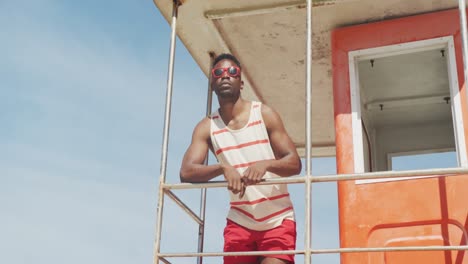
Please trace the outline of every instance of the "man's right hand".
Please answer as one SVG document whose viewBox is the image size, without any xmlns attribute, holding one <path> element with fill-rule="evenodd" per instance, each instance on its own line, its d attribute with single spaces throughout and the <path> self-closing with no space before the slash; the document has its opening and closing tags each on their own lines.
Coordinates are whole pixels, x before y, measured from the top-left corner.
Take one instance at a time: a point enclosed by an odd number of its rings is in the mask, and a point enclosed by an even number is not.
<svg viewBox="0 0 468 264">
<path fill-rule="evenodd" d="M 239 197 L 242 198 L 245 192 L 246 185 L 245 187 L 243 180 L 242 182 L 242 177 L 239 173 L 234 167 L 230 166 L 223 165 L 223 173 L 225 178 L 228 183 L 228 190 L 229 190 L 235 194 L 239 193 Z"/>
</svg>

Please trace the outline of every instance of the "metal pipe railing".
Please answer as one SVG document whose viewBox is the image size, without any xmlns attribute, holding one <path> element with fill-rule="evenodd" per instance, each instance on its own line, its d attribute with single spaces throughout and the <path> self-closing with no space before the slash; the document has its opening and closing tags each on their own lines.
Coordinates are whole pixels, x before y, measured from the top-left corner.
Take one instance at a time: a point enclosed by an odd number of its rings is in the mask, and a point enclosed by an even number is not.
<svg viewBox="0 0 468 264">
<path fill-rule="evenodd" d="M 306 142 L 306 161 L 305 196 L 305 227 L 304 248 L 311 248 L 311 215 L 312 211 L 311 207 L 311 161 L 312 163 L 311 154 L 312 142 L 311 138 L 312 124 L 311 120 L 312 110 L 312 64 L 313 60 L 312 55 L 312 0 L 307 0 L 307 9 L 306 22 L 307 26 L 306 45 Z M 309 251 L 305 251 L 304 261 L 306 264 L 310 264 L 311 260 L 311 255 Z"/>
<path fill-rule="evenodd" d="M 203 252 L 204 248 L 204 233 L 205 227 L 206 203 L 207 191 L 206 187 L 201 189 L 200 204 L 200 216 L 202 223 L 199 224 L 198 243 L 198 252 Z M 212 111 L 212 98 L 213 98 L 211 86 L 211 78 L 209 75 L 208 80 L 207 98 L 206 111 L 206 116 L 210 115 Z M 207 73 L 210 74 L 215 54 L 211 52 L 209 53 L 210 59 L 210 71 Z M 202 264 L 204 259 L 200 256 L 197 260 L 197 264 Z M 207 156 L 204 162 L 205 165 L 208 165 L 209 160 L 209 156 L 207 152 Z"/>
<path fill-rule="evenodd" d="M 201 256 L 208 257 L 231 256 L 248 256 L 265 255 L 269 255 L 288 254 L 303 255 L 305 254 L 305 250 L 288 250 L 286 251 L 253 251 L 231 252 L 216 252 L 194 253 L 196 252 L 190 253 L 164 253 L 159 255 L 162 257 L 196 257 Z"/>
<path fill-rule="evenodd" d="M 307 262 L 307 256 L 314 254 L 347 253 L 372 252 L 399 251 L 423 251 L 446 250 L 468 250 L 468 246 L 410 246 L 408 247 L 381 247 L 359 248 L 314 249 L 308 249 L 312 247 L 306 247 L 306 250 L 283 251 L 262 251 L 240 252 L 198 253 L 158 253 L 157 256 L 161 258 L 166 257 L 198 257 L 231 256 L 266 255 L 289 254 L 301 254 L 305 255 L 305 262 Z M 285 184 L 311 182 L 329 182 L 353 180 L 374 179 L 382 179 L 408 177 L 433 176 L 447 176 L 454 177 L 459 174 L 468 174 L 468 168 L 449 168 L 447 169 L 431 169 L 419 170 L 401 171 L 397 172 L 393 171 L 373 172 L 369 173 L 347 174 L 320 176 L 298 177 L 294 177 L 265 180 L 258 184 L 264 185 L 275 184 Z M 180 184 L 165 184 L 162 189 L 185 189 L 204 188 L 227 187 L 227 182 L 223 181 L 217 182 L 200 183 L 188 184 L 184 183 Z M 183 207 L 182 203 L 176 203 Z"/>
<path fill-rule="evenodd" d="M 204 224 L 203 219 L 202 219 L 198 216 L 183 202 L 172 192 L 169 190 L 165 190 L 166 195 L 169 197 L 178 205 L 196 222 L 201 226 L 205 225 Z"/>
<path fill-rule="evenodd" d="M 325 249 L 310 250 L 312 254 L 321 254 L 342 253 L 352 253 L 375 252 L 379 252 L 412 251 L 439 251 L 448 250 L 461 251 L 468 250 L 467 244 L 462 246 L 416 246 L 394 247 L 373 247 L 365 248 L 367 247 L 347 248 Z"/>
<path fill-rule="evenodd" d="M 163 140 L 161 154 L 161 164 L 159 186 L 159 194 L 157 208 L 156 233 L 153 263 L 158 264 L 159 262 L 158 254 L 160 250 L 160 245 L 162 225 L 162 221 L 164 198 L 164 186 L 167 168 L 167 159 L 169 136 L 171 109 L 172 93 L 173 83 L 174 63 L 176 39 L 176 26 L 179 4 L 178 0 L 173 0 L 173 10 L 172 15 L 171 30 L 170 51 L 168 69 L 165 114 L 163 136 Z"/>
<path fill-rule="evenodd" d="M 159 260 L 164 263 L 167 264 L 171 264 L 171 262 L 170 262 L 164 258 L 162 257 L 160 257 Z"/>
<path fill-rule="evenodd" d="M 459 174 L 468 174 L 468 168 L 446 168 L 442 169 L 428 169 L 420 170 L 398 171 L 392 171 L 372 172 L 352 174 L 324 175 L 326 176 L 310 176 L 310 182 L 329 182 L 353 180 L 376 179 L 381 179 L 396 178 L 409 177 L 432 176 L 451 176 Z M 187 189 L 212 188 L 227 187 L 227 181 L 210 181 L 212 182 L 200 183 L 191 183 L 169 184 L 164 184 L 163 189 Z M 286 184 L 295 184 L 307 182 L 307 177 L 298 176 L 297 176 L 283 178 L 267 179 L 260 182 L 259 185 Z"/>
<path fill-rule="evenodd" d="M 441 251 L 445 250 L 458 251 L 463 251 L 468 250 L 467 244 L 462 246 L 416 246 L 394 247 L 380 247 L 346 248 L 324 249 L 298 250 L 276 251 L 253 251 L 231 252 L 217 252 L 195 253 L 164 253 L 159 255 L 162 257 L 194 257 L 203 256 L 208 257 L 231 256 L 241 256 L 272 255 L 287 254 L 304 255 L 307 251 L 311 254 L 321 254 L 344 253 L 353 253 L 376 252 L 385 252 L 408 251 Z"/>
</svg>

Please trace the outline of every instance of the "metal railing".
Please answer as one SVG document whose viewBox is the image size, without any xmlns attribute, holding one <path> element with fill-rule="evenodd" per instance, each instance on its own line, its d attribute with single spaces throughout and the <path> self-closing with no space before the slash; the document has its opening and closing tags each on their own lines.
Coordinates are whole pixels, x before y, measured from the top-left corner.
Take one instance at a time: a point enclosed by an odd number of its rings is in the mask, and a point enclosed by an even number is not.
<svg viewBox="0 0 468 264">
<path fill-rule="evenodd" d="M 205 257 L 236 256 L 269 255 L 286 254 L 305 255 L 305 262 L 307 263 L 307 256 L 313 254 L 349 253 L 370 252 L 405 251 L 427 251 L 450 250 L 468 250 L 468 246 L 406 246 L 404 247 L 371 247 L 320 249 L 314 249 L 307 247 L 303 250 L 273 251 L 257 251 L 235 252 L 226 252 L 170 253 L 157 253 L 156 257 L 164 259 L 172 257 Z M 455 177 L 461 174 L 468 174 L 468 168 L 449 168 L 445 169 L 439 169 L 400 171 L 390 171 L 350 174 L 345 174 L 321 176 L 298 176 L 285 178 L 267 179 L 259 183 L 260 185 L 283 184 L 296 184 L 326 182 L 330 182 L 371 179 L 381 179 L 409 177 L 432 176 Z M 198 223 L 201 224 L 199 218 L 195 216 L 188 206 L 179 200 L 170 190 L 177 189 L 185 189 L 216 188 L 227 187 L 227 181 L 212 181 L 214 182 L 199 183 L 164 184 L 162 188 L 165 194 L 170 198 Z"/>
<path fill-rule="evenodd" d="M 311 216 L 311 184 L 319 182 L 330 182 L 371 179 L 380 179 L 402 177 L 437 176 L 443 175 L 453 177 L 460 174 L 468 174 L 468 168 L 459 168 L 401 171 L 397 172 L 391 171 L 365 173 L 318 176 L 311 176 L 311 134 L 312 128 L 311 124 L 312 60 L 312 0 L 307 0 L 307 17 L 306 86 L 306 174 L 302 176 L 264 180 L 258 184 L 264 185 L 275 184 L 305 184 L 306 191 L 305 198 L 305 233 L 304 250 L 274 251 L 228 252 L 203 252 L 204 230 L 205 226 L 206 188 L 214 188 L 227 187 L 227 181 L 215 181 L 203 183 L 166 184 L 167 161 L 173 81 L 177 17 L 180 4 L 179 0 L 173 0 L 173 7 L 171 27 L 171 36 L 170 53 L 168 69 L 166 103 L 162 150 L 156 225 L 156 235 L 154 249 L 154 263 L 171 263 L 166 258 L 177 257 L 197 257 L 197 263 L 201 264 L 204 257 L 266 255 L 289 254 L 305 255 L 304 262 L 310 264 L 311 254 L 348 253 L 367 252 L 410 251 L 468 250 L 468 246 L 417 246 L 395 247 L 370 247 L 323 249 L 312 249 L 310 244 Z M 163 214 L 164 195 L 169 197 L 187 213 L 199 226 L 198 253 L 161 253 L 160 249 Z M 201 189 L 200 216 L 195 213 L 171 191 L 177 189 Z M 465 0 L 459 0 L 460 19 L 462 39 L 462 45 L 464 64 L 464 79 L 466 84 L 467 76 L 468 42 L 466 12 L 466 5 Z M 207 114 L 211 112 L 212 93 L 208 85 Z M 213 54 L 209 54 L 212 59 Z"/>
</svg>

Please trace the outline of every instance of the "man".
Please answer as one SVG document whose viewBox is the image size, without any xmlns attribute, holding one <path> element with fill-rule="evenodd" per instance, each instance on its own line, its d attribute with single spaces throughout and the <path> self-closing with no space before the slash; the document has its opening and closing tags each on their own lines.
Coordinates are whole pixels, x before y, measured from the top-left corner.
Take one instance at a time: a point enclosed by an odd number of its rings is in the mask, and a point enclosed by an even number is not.
<svg viewBox="0 0 468 264">
<path fill-rule="evenodd" d="M 284 177 L 300 174 L 301 163 L 295 147 L 287 133 L 280 117 L 273 109 L 258 102 L 253 102 L 243 99 L 240 92 L 244 88 L 241 76 L 241 66 L 237 58 L 229 54 L 222 54 L 214 60 L 211 76 L 211 85 L 218 98 L 220 108 L 209 117 L 203 119 L 194 129 L 191 143 L 183 158 L 180 174 L 181 182 L 206 182 L 220 175 L 224 175 L 230 191 L 230 208 L 224 233 L 224 252 L 294 250 L 296 241 L 296 229 L 292 204 L 286 185 L 257 185 L 262 179 Z M 275 264 L 294 263 L 294 255 L 267 255 L 263 256 L 246 256 L 224 257 L 224 263 L 249 264 Z M 216 155 L 219 164 L 203 165 L 209 148 Z"/>
</svg>

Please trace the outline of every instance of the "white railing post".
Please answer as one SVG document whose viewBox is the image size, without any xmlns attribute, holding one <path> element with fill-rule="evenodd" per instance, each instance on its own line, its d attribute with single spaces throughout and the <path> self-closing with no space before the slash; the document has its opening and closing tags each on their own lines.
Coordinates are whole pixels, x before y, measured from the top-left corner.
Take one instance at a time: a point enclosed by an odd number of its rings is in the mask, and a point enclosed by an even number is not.
<svg viewBox="0 0 468 264">
<path fill-rule="evenodd" d="M 178 0 L 173 0 L 173 7 L 171 29 L 170 51 L 169 58 L 168 69 L 165 113 L 162 148 L 161 153 L 161 165 L 159 183 L 159 187 L 157 208 L 156 231 L 156 235 L 154 249 L 154 258 L 153 263 L 158 264 L 159 263 L 159 259 L 162 225 L 162 220 L 164 200 L 164 186 L 167 170 L 167 156 L 168 150 L 169 134 L 171 111 L 174 65 L 176 39 L 176 26 L 179 4 Z"/>
</svg>

